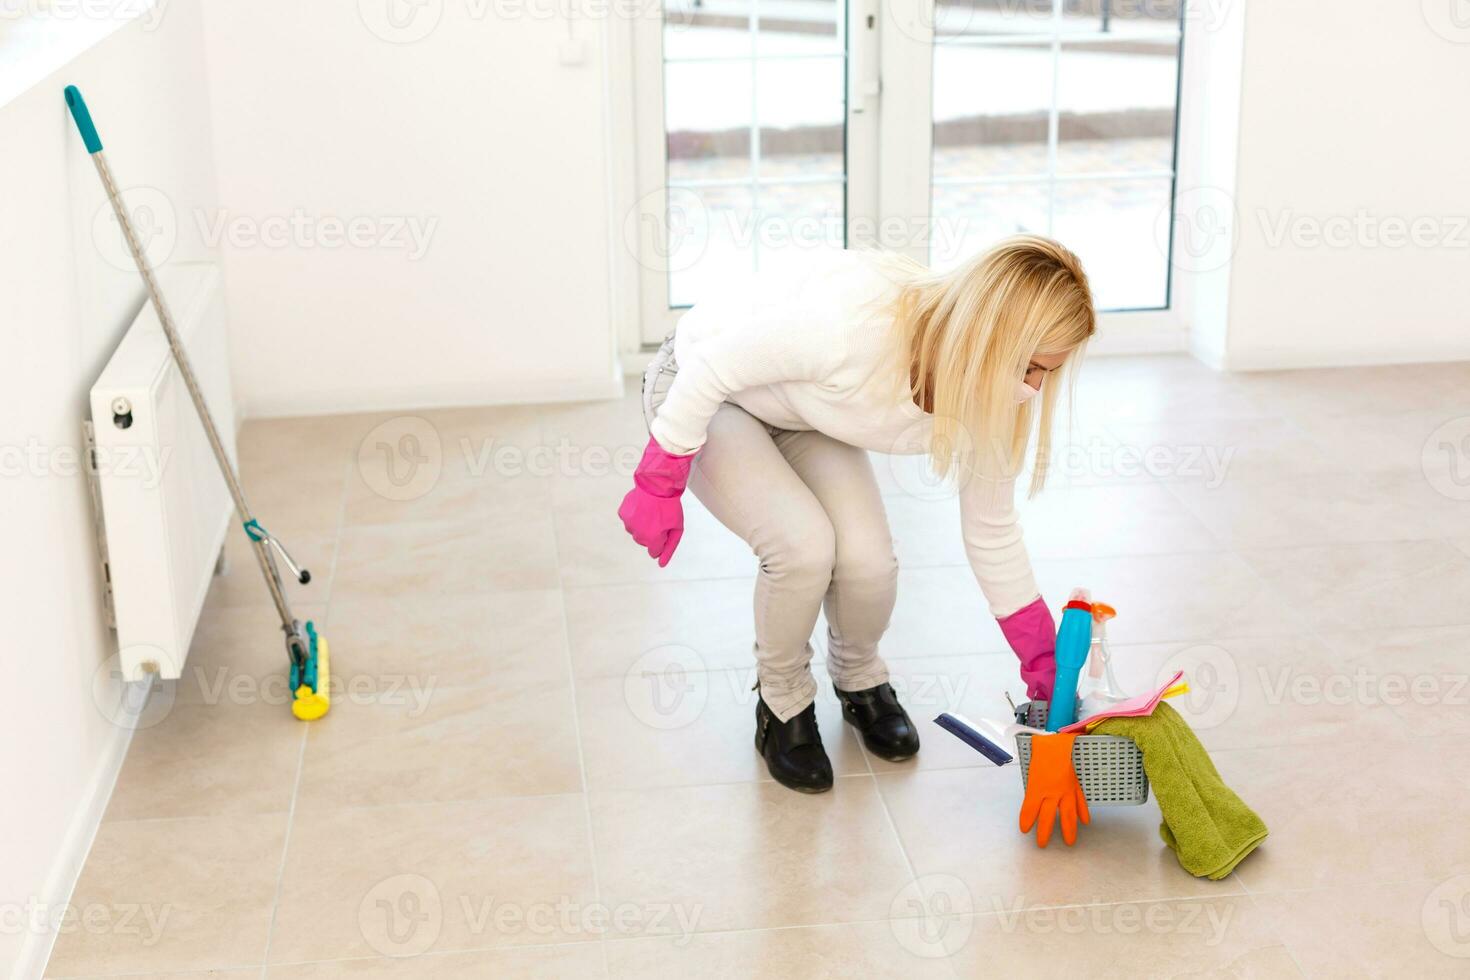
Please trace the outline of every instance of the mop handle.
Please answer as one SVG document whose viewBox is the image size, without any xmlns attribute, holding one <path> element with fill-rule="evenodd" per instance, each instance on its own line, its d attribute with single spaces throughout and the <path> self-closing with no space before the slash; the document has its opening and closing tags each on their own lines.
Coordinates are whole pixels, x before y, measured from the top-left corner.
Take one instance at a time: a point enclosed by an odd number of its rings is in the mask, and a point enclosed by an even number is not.
<svg viewBox="0 0 1470 980">
<path fill-rule="evenodd" d="M 65 99 L 89 154 L 93 160 L 132 257 L 143 280 L 170 349 L 202 424 L 239 516 L 248 529 L 257 523 L 251 515 L 243 493 L 177 331 L 173 319 L 142 248 L 102 150 L 102 144 L 82 94 L 75 86 L 66 86 Z M 294 638 L 298 627 L 287 602 L 279 573 L 264 538 L 249 533 L 260 568 L 285 631 Z"/>
</svg>

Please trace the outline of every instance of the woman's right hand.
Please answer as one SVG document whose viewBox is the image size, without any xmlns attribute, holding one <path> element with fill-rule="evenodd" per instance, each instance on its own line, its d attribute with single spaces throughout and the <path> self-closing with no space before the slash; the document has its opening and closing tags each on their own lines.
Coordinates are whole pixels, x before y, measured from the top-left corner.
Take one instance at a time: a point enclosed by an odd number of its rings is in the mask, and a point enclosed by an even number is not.
<svg viewBox="0 0 1470 980">
<path fill-rule="evenodd" d="M 630 535 L 663 567 L 667 565 L 682 538 L 684 521 L 680 498 L 686 487 L 694 454 L 681 456 L 668 453 L 651 437 L 634 474 L 634 487 L 624 498 L 618 510 L 618 515 Z"/>
<path fill-rule="evenodd" d="M 1057 632 L 1053 618 L 1043 598 L 1039 597 L 1025 607 L 998 620 L 1001 629 L 1020 662 L 1020 675 L 1032 700 L 1049 700 L 1052 694 L 1056 672 L 1055 645 Z"/>
</svg>

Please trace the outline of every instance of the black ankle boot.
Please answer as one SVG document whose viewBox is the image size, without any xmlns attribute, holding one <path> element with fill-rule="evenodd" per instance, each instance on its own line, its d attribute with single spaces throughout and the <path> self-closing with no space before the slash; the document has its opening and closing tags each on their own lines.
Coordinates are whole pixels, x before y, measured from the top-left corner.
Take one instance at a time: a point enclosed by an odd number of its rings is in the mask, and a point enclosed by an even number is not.
<svg viewBox="0 0 1470 980">
<path fill-rule="evenodd" d="M 906 760 L 918 752 L 920 744 L 917 730 L 907 713 L 899 703 L 890 684 L 884 683 L 875 687 L 855 692 L 835 691 L 842 705 L 843 719 L 858 729 L 868 750 L 887 761 L 896 762 Z"/>
<path fill-rule="evenodd" d="M 809 705 L 802 711 L 785 722 L 779 720 L 761 698 L 757 704 L 755 746 L 757 751 L 764 759 L 771 776 L 783 786 L 805 793 L 822 793 L 832 788 L 833 773 L 830 761 L 822 744 L 813 705 Z"/>
</svg>

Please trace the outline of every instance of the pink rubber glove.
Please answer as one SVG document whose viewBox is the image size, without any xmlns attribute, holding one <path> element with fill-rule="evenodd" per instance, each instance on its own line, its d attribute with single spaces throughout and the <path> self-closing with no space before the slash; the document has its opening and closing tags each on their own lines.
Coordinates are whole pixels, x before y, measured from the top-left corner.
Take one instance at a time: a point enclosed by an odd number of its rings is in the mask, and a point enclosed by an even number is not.
<svg viewBox="0 0 1470 980">
<path fill-rule="evenodd" d="M 649 555 L 657 559 L 661 568 L 668 564 L 683 534 L 684 520 L 680 498 L 686 487 L 694 454 L 679 456 L 665 452 L 651 437 L 634 474 L 635 486 L 624 498 L 617 512 L 628 532 L 638 544 L 647 548 Z"/>
<path fill-rule="evenodd" d="M 1020 676 L 1027 686 L 1028 696 L 1033 700 L 1049 701 L 1055 680 L 1056 668 L 1055 655 L 1056 629 L 1053 618 L 1044 600 L 1039 597 L 1030 604 L 998 621 L 1004 635 L 1020 661 Z"/>
</svg>

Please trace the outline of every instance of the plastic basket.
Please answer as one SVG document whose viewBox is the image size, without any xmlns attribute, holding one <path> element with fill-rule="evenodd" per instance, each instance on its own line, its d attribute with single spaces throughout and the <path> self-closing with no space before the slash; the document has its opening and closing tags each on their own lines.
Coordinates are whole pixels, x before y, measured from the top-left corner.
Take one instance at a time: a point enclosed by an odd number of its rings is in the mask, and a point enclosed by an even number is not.
<svg viewBox="0 0 1470 980">
<path fill-rule="evenodd" d="M 1105 735 L 1078 735 L 1073 744 L 1073 763 L 1089 807 L 1140 805 L 1148 800 L 1149 784 L 1143 765 L 1142 753 L 1134 741 L 1126 737 Z M 1017 706 L 1016 721 L 1031 727 L 1044 728 L 1049 708 L 1046 703 L 1033 701 Z M 1029 773 L 1031 734 L 1019 734 L 1016 738 L 1023 788 Z"/>
</svg>

